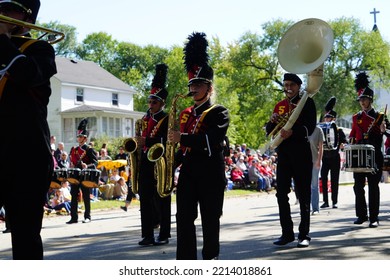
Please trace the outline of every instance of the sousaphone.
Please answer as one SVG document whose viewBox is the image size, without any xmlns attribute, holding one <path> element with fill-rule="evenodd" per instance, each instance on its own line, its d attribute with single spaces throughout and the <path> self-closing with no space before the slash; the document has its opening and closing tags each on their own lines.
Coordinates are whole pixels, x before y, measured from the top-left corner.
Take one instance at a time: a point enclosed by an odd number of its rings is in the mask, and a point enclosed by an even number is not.
<svg viewBox="0 0 390 280">
<path fill-rule="evenodd" d="M 334 39 L 334 35 L 330 26 L 325 22 L 319 19 L 313 18 L 309 18 L 296 23 L 285 33 L 280 42 L 278 47 L 277 54 L 281 67 L 286 71 L 297 74 L 308 74 L 307 83 L 300 101 L 288 120 L 283 127 L 279 127 L 289 131 L 299 116 L 305 104 L 308 97 L 312 97 L 321 87 L 323 80 L 323 70 L 324 62 L 327 58 L 332 50 Z M 270 148 L 276 148 L 283 140 L 279 130 L 271 141 Z"/>
</svg>

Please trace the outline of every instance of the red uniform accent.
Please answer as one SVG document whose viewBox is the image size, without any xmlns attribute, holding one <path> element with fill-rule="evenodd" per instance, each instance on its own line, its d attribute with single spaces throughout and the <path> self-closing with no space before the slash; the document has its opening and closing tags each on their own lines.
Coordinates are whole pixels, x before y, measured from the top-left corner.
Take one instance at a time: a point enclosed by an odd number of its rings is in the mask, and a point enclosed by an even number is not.
<svg viewBox="0 0 390 280">
<path fill-rule="evenodd" d="M 364 110 L 352 116 L 352 127 L 349 138 L 350 137 L 355 139 L 355 143 L 359 143 L 360 142 L 364 139 L 364 135 L 368 133 L 368 131 L 373 123 L 374 123 L 375 119 L 367 114 Z"/>
<path fill-rule="evenodd" d="M 276 113 L 281 116 L 291 112 L 297 105 L 292 103 L 290 103 L 288 99 L 285 99 L 276 104 L 276 105 L 274 109 L 273 113 Z"/>
</svg>

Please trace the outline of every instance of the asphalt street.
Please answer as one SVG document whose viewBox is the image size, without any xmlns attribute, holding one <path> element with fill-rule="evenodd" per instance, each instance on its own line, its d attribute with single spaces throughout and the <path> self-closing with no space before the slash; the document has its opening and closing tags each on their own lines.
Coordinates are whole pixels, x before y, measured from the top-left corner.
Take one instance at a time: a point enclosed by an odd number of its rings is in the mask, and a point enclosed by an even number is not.
<svg viewBox="0 0 390 280">
<path fill-rule="evenodd" d="M 258 193 L 250 196 L 230 197 L 225 199 L 223 216 L 221 220 L 221 228 L 220 241 L 221 245 L 220 260 L 390 260 L 390 184 L 381 184 L 380 226 L 376 228 L 368 228 L 368 222 L 361 225 L 354 225 L 355 215 L 353 190 L 351 185 L 340 186 L 339 209 L 328 208 L 320 211 L 319 215 L 311 216 L 311 234 L 312 240 L 309 248 L 297 248 L 297 241 L 281 247 L 272 244 L 273 240 L 281 235 L 276 198 L 274 193 Z M 96 211 L 92 211 L 92 222 L 87 224 L 81 223 L 82 213 L 79 224 L 65 225 L 70 216 L 44 217 L 42 235 L 44 244 L 45 260 L 174 260 L 176 247 L 175 205 L 172 204 L 172 236 L 169 245 L 141 247 L 137 244 L 140 239 L 140 215 L 138 207 L 132 206 L 126 213 L 120 209 Z M 0 260 L 11 260 L 11 247 L 10 234 L 0 234 Z M 299 222 L 299 206 L 295 204 L 295 196 L 292 192 L 290 199 L 296 235 Z M 202 246 L 202 234 L 199 217 L 196 222 L 198 239 L 199 257 Z M 0 230 L 3 230 L 4 224 L 0 224 Z"/>
</svg>

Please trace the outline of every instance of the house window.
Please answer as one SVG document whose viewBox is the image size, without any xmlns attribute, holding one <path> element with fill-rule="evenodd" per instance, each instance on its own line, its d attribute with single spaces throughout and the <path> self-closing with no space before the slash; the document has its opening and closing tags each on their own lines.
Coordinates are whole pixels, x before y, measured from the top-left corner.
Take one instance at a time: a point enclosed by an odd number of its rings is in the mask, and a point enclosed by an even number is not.
<svg viewBox="0 0 390 280">
<path fill-rule="evenodd" d="M 112 137 L 121 137 L 122 135 L 122 131 L 121 120 L 120 118 L 106 117 L 102 117 L 102 130 L 107 136 Z"/>
<path fill-rule="evenodd" d="M 76 95 L 76 102 L 84 102 L 84 89 L 82 88 L 77 88 Z"/>
<path fill-rule="evenodd" d="M 117 106 L 119 105 L 118 98 L 118 93 L 112 93 L 112 105 Z"/>
<path fill-rule="evenodd" d="M 72 118 L 64 118 L 63 121 L 63 129 L 64 127 L 63 134 L 63 142 L 69 143 L 73 143 L 75 142 L 74 131 L 74 127 L 72 124 Z"/>
</svg>

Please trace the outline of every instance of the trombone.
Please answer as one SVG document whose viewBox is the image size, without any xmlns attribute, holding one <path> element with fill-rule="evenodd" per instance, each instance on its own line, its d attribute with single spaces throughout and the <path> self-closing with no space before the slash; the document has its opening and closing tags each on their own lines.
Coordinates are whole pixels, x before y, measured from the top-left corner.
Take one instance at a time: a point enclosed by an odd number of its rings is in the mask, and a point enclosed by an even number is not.
<svg viewBox="0 0 390 280">
<path fill-rule="evenodd" d="M 59 31 L 39 26 L 32 23 L 26 22 L 2 15 L 0 15 L 0 22 L 13 25 L 16 25 L 20 27 L 25 28 L 32 30 L 36 30 L 41 32 L 44 33 L 37 38 L 35 39 L 39 40 L 43 40 L 43 37 L 47 36 L 47 40 L 46 41 L 51 44 L 54 44 L 59 42 L 65 38 L 65 34 Z M 24 37 L 26 36 L 20 35 L 11 35 L 14 37 Z"/>
</svg>

